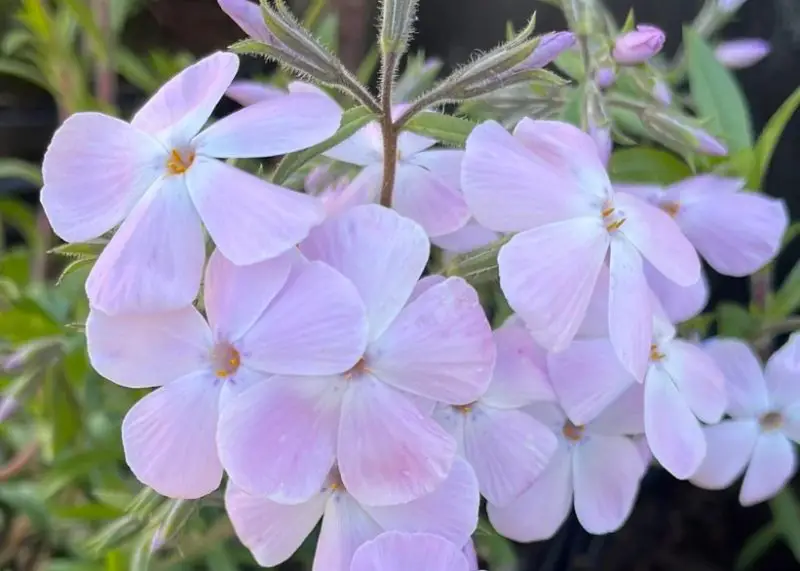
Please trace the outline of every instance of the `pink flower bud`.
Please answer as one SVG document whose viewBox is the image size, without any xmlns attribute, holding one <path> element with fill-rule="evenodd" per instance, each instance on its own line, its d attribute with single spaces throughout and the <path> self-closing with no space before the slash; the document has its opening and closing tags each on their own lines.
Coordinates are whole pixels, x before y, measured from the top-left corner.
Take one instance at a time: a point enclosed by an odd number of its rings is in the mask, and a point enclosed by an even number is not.
<svg viewBox="0 0 800 571">
<path fill-rule="evenodd" d="M 742 38 L 721 43 L 716 47 L 715 54 L 718 60 L 726 67 L 733 69 L 740 69 L 749 67 L 756 64 L 764 58 L 770 53 L 771 49 L 769 42 L 761 39 L 753 38 Z"/>
<path fill-rule="evenodd" d="M 732 13 L 739 9 L 747 0 L 718 0 L 717 4 L 717 8 L 722 12 L 728 14 Z"/>
<path fill-rule="evenodd" d="M 613 56 L 620 64 L 638 64 L 646 61 L 660 52 L 663 47 L 665 40 L 665 34 L 661 29 L 654 26 L 646 25 L 639 25 L 635 30 L 622 35 L 617 38 L 613 52 Z"/>
<path fill-rule="evenodd" d="M 613 68 L 601 68 L 596 72 L 595 77 L 595 82 L 600 89 L 605 89 L 613 85 L 616 79 L 616 74 Z"/>
<path fill-rule="evenodd" d="M 661 79 L 656 79 L 652 90 L 652 94 L 655 99 L 665 105 L 670 105 L 672 101 L 672 94 L 670 89 L 667 83 Z"/>
<path fill-rule="evenodd" d="M 542 35 L 539 42 L 533 53 L 518 67 L 528 69 L 532 69 L 544 67 L 557 58 L 561 53 L 570 48 L 575 44 L 575 36 L 570 32 L 552 32 Z"/>
</svg>

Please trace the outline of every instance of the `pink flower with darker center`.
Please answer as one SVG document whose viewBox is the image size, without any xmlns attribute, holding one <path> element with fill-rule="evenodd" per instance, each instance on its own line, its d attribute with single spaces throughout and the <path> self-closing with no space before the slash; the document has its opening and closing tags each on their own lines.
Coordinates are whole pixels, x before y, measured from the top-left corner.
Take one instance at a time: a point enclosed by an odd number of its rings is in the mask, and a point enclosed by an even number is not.
<svg viewBox="0 0 800 571">
<path fill-rule="evenodd" d="M 189 67 L 167 82 L 128 123 L 99 113 L 79 113 L 67 119 L 56 132 L 44 158 L 41 202 L 56 233 L 68 242 L 80 242 L 97 237 L 122 223 L 95 265 L 85 285 L 92 306 L 110 314 L 167 311 L 189 305 L 197 294 L 205 258 L 204 225 L 223 254 L 236 264 L 252 264 L 283 253 L 303 239 L 325 215 L 317 199 L 281 188 L 230 166 L 218 159 L 274 156 L 301 149 L 325 140 L 337 130 L 342 111 L 330 100 L 311 93 L 297 93 L 243 109 L 200 131 L 235 76 L 239 61 L 235 54 L 216 53 Z"/>
<path fill-rule="evenodd" d="M 337 374 L 352 368 L 363 353 L 366 341 L 366 324 L 363 305 L 351 283 L 330 267 L 320 262 L 310 263 L 291 253 L 250 266 L 235 266 L 217 251 L 212 255 L 206 273 L 204 299 L 208 324 L 194 307 L 148 315 L 109 316 L 95 309 L 90 312 L 86 327 L 89 356 L 94 369 L 118 385 L 133 388 L 159 387 L 135 404 L 123 420 L 122 435 L 126 461 L 138 479 L 164 496 L 194 499 L 209 493 L 218 487 L 223 473 L 216 444 L 219 410 L 236 395 L 266 382 L 270 375 L 295 374 L 313 376 Z"/>
<path fill-rule="evenodd" d="M 414 533 L 386 532 L 364 544 L 355 552 L 350 571 L 470 571 L 478 568 L 470 566 L 471 562 L 465 556 L 454 544 L 442 537 L 427 533 Z"/>
</svg>

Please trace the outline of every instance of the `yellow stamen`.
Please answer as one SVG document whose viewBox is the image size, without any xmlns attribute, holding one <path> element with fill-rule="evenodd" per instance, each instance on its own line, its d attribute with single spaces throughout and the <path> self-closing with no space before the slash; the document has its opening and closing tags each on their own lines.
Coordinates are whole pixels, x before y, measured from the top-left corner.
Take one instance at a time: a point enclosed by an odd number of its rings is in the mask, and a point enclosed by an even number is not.
<svg viewBox="0 0 800 571">
<path fill-rule="evenodd" d="M 214 347 L 211 357 L 215 370 L 215 375 L 219 378 L 226 378 L 235 374 L 238 370 L 241 364 L 241 356 L 237 349 L 231 345 L 226 343 L 222 343 Z"/>
<path fill-rule="evenodd" d="M 664 359 L 666 354 L 661 353 L 658 349 L 657 344 L 651 344 L 650 351 L 650 361 L 656 362 Z"/>
<path fill-rule="evenodd" d="M 343 374 L 343 377 L 347 380 L 352 380 L 356 376 L 365 373 L 370 372 L 370 370 L 366 363 L 366 362 L 363 356 L 351 369 Z"/>
<path fill-rule="evenodd" d="M 676 217 L 678 213 L 681 205 L 677 202 L 668 201 L 670 202 L 665 202 L 660 205 L 661 209 L 672 217 Z"/>
<path fill-rule="evenodd" d="M 606 225 L 606 227 L 609 232 L 618 230 L 625 222 L 626 220 L 627 219 L 623 218 Z"/>
<path fill-rule="evenodd" d="M 580 425 L 574 425 L 571 421 L 567 420 L 564 425 L 562 431 L 563 435 L 569 440 L 577 442 L 582 439 L 584 430 L 584 426 Z"/>
<path fill-rule="evenodd" d="M 459 412 L 463 414 L 467 414 L 468 413 L 472 410 L 474 403 L 468 403 L 470 404 L 462 405 L 457 405 L 453 406 L 454 409 Z"/>
<path fill-rule="evenodd" d="M 184 156 L 178 149 L 173 149 L 170 153 L 169 157 L 167 160 L 166 166 L 169 173 L 173 175 L 179 175 L 185 173 L 192 165 L 195 159 L 196 155 L 194 151 L 190 149 Z"/>
<path fill-rule="evenodd" d="M 605 219 L 609 216 L 614 213 L 615 209 L 614 207 L 608 207 L 603 210 L 602 211 L 602 215 Z"/>
</svg>

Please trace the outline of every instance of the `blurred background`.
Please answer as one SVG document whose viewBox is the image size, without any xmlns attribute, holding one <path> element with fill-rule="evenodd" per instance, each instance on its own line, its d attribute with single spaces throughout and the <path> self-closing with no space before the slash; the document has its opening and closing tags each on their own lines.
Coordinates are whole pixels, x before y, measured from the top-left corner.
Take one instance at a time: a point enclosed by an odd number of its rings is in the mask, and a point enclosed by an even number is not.
<svg viewBox="0 0 800 571">
<path fill-rule="evenodd" d="M 100 109 L 127 118 L 153 90 L 194 58 L 222 48 L 243 37 L 241 31 L 218 7 L 216 0 L 0 0 L 0 354 L 7 372 L 0 374 L 5 396 L 0 403 L 0 551 L 0 570 L 84 571 L 130 569 L 149 552 L 150 543 L 135 543 L 143 523 L 125 511 L 140 489 L 125 473 L 118 430 L 119 418 L 138 395 L 103 382 L 87 367 L 79 325 L 82 308 L 82 256 L 70 261 L 75 266 L 55 291 L 43 285 L 59 275 L 40 255 L 50 244 L 46 224 L 36 218 L 39 163 L 52 133 L 62 119 L 77 110 Z M 620 532 L 606 537 L 589 537 L 572 518 L 553 540 L 528 546 L 512 546 L 487 529 L 477 532 L 480 554 L 491 562 L 491 571 L 611 570 L 727 571 L 738 567 L 779 571 L 800 568 L 800 514 L 792 496 L 779 506 L 739 507 L 736 487 L 722 492 L 703 491 L 654 469 L 644 482 L 634 513 Z M 509 20 L 520 28 L 534 10 L 539 33 L 566 27 L 559 11 L 537 0 L 421 0 L 418 25 L 412 49 L 442 60 L 445 72 L 502 40 Z M 723 37 L 760 37 L 772 43 L 772 52 L 766 60 L 737 74 L 746 93 L 757 133 L 800 82 L 800 0 L 750 0 L 723 32 Z M 249 555 L 233 538 L 229 524 L 220 516 L 221 498 L 213 497 L 200 508 L 185 509 L 192 522 L 150 568 L 230 570 L 256 568 Z M 372 47 L 377 0 L 291 1 L 295 14 L 305 14 L 317 32 L 336 48 L 347 65 L 356 71 Z M 638 21 L 654 23 L 668 32 L 667 52 L 676 50 L 682 26 L 694 19 L 703 0 L 605 0 L 620 23 L 632 6 Z M 764 191 L 787 200 L 794 220 L 800 219 L 800 117 L 794 116 L 777 148 Z M 747 280 L 712 276 L 713 304 L 729 304 L 731 319 L 748 319 L 735 303 L 747 303 Z M 797 242 L 778 259 L 775 279 L 783 281 L 800 255 Z M 258 76 L 271 71 L 261 60 L 244 59 L 243 75 Z M 304 568 L 303 552 L 297 563 L 284 566 L 287 570 Z M 219 110 L 226 113 L 236 106 L 226 99 Z"/>
</svg>

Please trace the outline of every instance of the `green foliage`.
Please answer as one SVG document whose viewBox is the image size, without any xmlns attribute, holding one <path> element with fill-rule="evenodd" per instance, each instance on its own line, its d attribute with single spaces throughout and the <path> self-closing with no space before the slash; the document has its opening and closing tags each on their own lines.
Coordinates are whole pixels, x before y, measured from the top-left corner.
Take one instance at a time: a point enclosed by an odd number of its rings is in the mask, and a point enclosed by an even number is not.
<svg viewBox="0 0 800 571">
<path fill-rule="evenodd" d="M 692 175 L 691 170 L 687 164 L 675 155 L 667 151 L 645 147 L 636 147 L 619 150 L 612 155 L 609 167 L 609 172 L 613 181 L 632 183 L 646 183 L 658 185 L 670 185 Z"/>
</svg>

